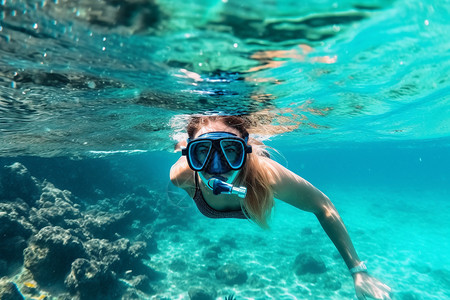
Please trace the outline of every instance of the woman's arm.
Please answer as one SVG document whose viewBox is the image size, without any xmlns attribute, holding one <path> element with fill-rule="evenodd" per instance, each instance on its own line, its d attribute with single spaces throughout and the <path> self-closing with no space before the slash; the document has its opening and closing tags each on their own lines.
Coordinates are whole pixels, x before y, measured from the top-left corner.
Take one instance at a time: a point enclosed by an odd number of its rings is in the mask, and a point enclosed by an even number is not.
<svg viewBox="0 0 450 300">
<path fill-rule="evenodd" d="M 334 205 L 327 196 L 304 179 L 275 162 L 271 161 L 272 166 L 276 169 L 278 176 L 273 187 L 274 191 L 274 196 L 278 199 L 305 211 L 311 212 L 315 214 L 321 225 L 341 255 L 349 269 L 354 267 L 361 263 L 352 243 L 348 233 L 342 220 Z"/>
<path fill-rule="evenodd" d="M 300 209 L 314 213 L 319 221 L 324 230 L 334 244 L 350 270 L 358 266 L 362 263 L 357 254 L 349 235 L 339 214 L 333 204 L 326 195 L 302 178 L 284 167 L 273 161 L 265 159 L 276 175 L 274 179 L 273 189 L 275 197 Z M 390 288 L 371 276 L 365 271 L 351 272 L 354 280 L 356 295 L 358 299 L 366 299 L 365 296 L 377 299 L 390 299 Z"/>
<path fill-rule="evenodd" d="M 196 185 L 195 184 L 194 172 L 190 169 L 186 159 L 187 158 L 183 156 L 171 167 L 170 172 L 170 179 L 173 184 L 178 187 L 185 189 L 191 188 Z"/>
</svg>

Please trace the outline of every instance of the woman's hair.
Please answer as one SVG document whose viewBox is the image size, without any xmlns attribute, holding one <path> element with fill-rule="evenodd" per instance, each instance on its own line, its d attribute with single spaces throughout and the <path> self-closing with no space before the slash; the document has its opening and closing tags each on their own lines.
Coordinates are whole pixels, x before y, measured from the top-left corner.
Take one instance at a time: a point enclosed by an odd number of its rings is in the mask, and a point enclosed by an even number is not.
<svg viewBox="0 0 450 300">
<path fill-rule="evenodd" d="M 251 220 L 261 227 L 266 229 L 269 227 L 267 222 L 270 217 L 272 209 L 274 205 L 273 193 L 271 185 L 276 172 L 271 168 L 267 168 L 267 164 L 261 164 L 261 160 L 267 159 L 268 154 L 263 143 L 250 138 L 247 144 L 252 145 L 253 150 L 251 154 L 247 154 L 246 162 L 240 172 L 237 181 L 242 185 L 247 186 L 247 194 L 243 202 L 244 207 Z M 249 135 L 247 129 L 251 124 L 249 120 L 244 117 L 238 116 L 192 116 L 187 126 L 187 132 L 190 139 L 193 139 L 195 135 L 202 127 L 207 125 L 211 122 L 220 122 L 239 131 L 243 139 Z"/>
</svg>

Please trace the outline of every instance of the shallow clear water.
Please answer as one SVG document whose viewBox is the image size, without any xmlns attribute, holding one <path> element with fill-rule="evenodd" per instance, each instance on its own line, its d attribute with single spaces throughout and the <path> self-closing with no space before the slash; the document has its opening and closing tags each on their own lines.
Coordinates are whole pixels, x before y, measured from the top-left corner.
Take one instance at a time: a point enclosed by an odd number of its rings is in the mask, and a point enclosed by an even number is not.
<svg viewBox="0 0 450 300">
<path fill-rule="evenodd" d="M 28 155 L 50 156 L 57 155 L 85 155 L 90 151 L 147 150 L 171 150 L 173 142 L 166 137 L 183 128 L 182 115 L 212 111 L 252 114 L 269 126 L 254 130 L 262 136 L 283 136 L 279 139 L 304 147 L 338 142 L 442 139 L 448 144 L 449 128 L 449 72 L 448 1 L 350 1 L 342 2 L 312 1 L 299 4 L 288 1 L 254 1 L 243 4 L 239 1 L 204 1 L 193 3 L 178 1 L 141 2 L 126 5 L 100 1 L 75 4 L 68 1 L 4 1 L 2 2 L 0 34 L 1 133 L 5 137 L 0 149 L 3 156 Z"/>
<path fill-rule="evenodd" d="M 158 241 L 159 253 L 151 255 L 150 267 L 167 274 L 166 278 L 152 283 L 154 292 L 140 296 L 155 299 L 187 299 L 190 286 L 213 283 L 219 299 L 233 292 L 240 299 L 353 299 L 353 287 L 343 263 L 313 217 L 280 203 L 275 210 L 271 232 L 263 232 L 250 223 L 234 220 L 209 220 L 199 214 L 186 195 L 168 186 L 168 170 L 179 156 L 173 153 L 174 141 L 183 137 L 186 118 L 191 114 L 217 112 L 248 115 L 261 125 L 250 129 L 251 134 L 282 153 L 277 159 L 324 191 L 337 206 L 348 228 L 359 254 L 373 272 L 395 290 L 397 299 L 450 299 L 449 241 L 450 149 L 450 1 L 444 1 L 261 1 L 112 1 L 1 1 L 0 5 L 0 161 L 3 165 L 21 161 L 39 181 L 46 179 L 62 189 L 69 189 L 84 202 L 104 196 L 113 199 L 132 192 L 133 186 L 143 186 L 159 195 L 169 206 L 174 205 L 190 223 L 159 226 Z M 321 253 L 328 268 L 327 276 L 314 283 L 297 277 L 290 268 L 296 256 L 303 251 Z M 214 280 L 214 267 L 230 260 L 244 266 L 252 280 L 243 285 L 228 286 Z M 204 251 L 211 245 L 219 245 L 223 250 L 214 262 L 204 260 Z M 188 268 L 183 272 L 172 271 L 168 266 L 176 259 L 184 260 Z M 331 278 L 338 278 L 342 288 L 333 291 L 325 283 Z M 226 245 L 222 237 L 233 237 L 237 246 Z"/>
</svg>

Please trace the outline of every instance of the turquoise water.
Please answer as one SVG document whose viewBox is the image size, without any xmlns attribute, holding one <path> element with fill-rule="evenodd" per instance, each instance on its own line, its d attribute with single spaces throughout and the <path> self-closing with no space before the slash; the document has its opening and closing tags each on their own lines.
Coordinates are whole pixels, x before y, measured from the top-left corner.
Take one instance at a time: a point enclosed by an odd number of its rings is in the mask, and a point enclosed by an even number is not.
<svg viewBox="0 0 450 300">
<path fill-rule="evenodd" d="M 22 194 L 30 180 L 20 176 L 15 186 L 6 168 L 1 171 L 0 214 L 3 224 L 20 224 L 21 233 L 0 227 L 2 244 L 17 247 L 19 256 L 8 256 L 7 246 L 0 246 L 0 276 L 13 283 L 26 299 L 39 296 L 96 299 L 191 299 L 193 287 L 211 287 L 210 298 L 221 299 L 233 293 L 237 299 L 354 299 L 353 284 L 344 263 L 314 217 L 277 201 L 270 231 L 263 231 L 247 221 L 206 219 L 196 210 L 191 199 L 168 183 L 169 168 L 180 155 L 172 151 L 177 140 L 185 138 L 184 128 L 188 115 L 214 111 L 249 115 L 257 124 L 249 130 L 253 136 L 281 152 L 274 158 L 315 185 L 328 195 L 342 215 L 360 257 L 365 260 L 371 273 L 394 289 L 394 299 L 450 299 L 449 217 L 450 171 L 450 40 L 450 1 L 245 1 L 79 1 L 2 1 L 0 5 L 0 160 L 1 166 L 21 162 L 35 179 L 40 193 Z M 54 280 L 39 276 L 22 251 L 39 244 L 39 233 L 45 225 L 64 228 L 83 245 L 83 254 L 99 275 L 77 288 L 65 279 L 71 271 L 72 259 Z M 110 246 L 122 238 L 134 245 L 144 241 L 148 245 L 130 260 L 131 250 L 117 253 L 120 263 L 115 264 L 98 257 L 88 246 L 102 238 Z M 292 268 L 297 255 L 304 253 L 319 254 L 328 271 L 320 276 L 297 276 Z M 216 271 L 229 262 L 239 265 L 249 276 L 244 283 L 230 284 L 216 277 Z M 88 221 L 93 218 L 101 219 L 105 233 Z M 64 207 L 68 210 L 50 218 L 52 207 Z M 51 202 L 41 201 L 43 191 L 54 195 Z M 72 196 L 64 198 L 58 189 L 71 191 Z M 14 198 L 26 198 L 27 208 Z M 42 189 L 50 181 L 55 188 Z"/>
</svg>

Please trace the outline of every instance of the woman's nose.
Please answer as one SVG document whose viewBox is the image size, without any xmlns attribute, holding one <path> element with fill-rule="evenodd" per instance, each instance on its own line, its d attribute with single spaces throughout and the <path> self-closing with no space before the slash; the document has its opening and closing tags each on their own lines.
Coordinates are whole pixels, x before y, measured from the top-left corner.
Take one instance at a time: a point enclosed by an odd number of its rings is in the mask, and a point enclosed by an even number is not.
<svg viewBox="0 0 450 300">
<path fill-rule="evenodd" d="M 207 172 L 210 174 L 223 174 L 228 172 L 229 171 L 230 171 L 228 167 L 222 161 L 220 156 L 219 153 L 215 152 L 213 155 L 208 167 Z"/>
</svg>

